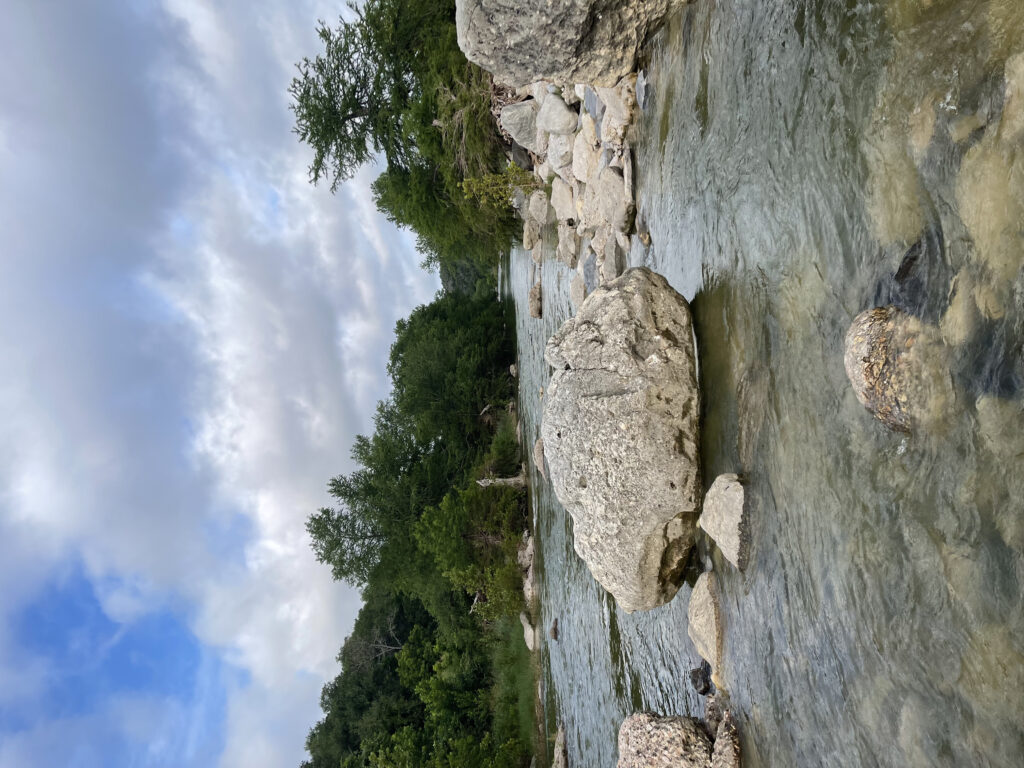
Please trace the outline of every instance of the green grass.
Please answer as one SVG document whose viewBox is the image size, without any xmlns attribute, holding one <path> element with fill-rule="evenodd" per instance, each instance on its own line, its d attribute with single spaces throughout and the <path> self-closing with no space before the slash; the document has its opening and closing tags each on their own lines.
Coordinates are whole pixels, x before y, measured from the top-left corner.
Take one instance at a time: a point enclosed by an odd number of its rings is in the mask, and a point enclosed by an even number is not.
<svg viewBox="0 0 1024 768">
<path fill-rule="evenodd" d="M 499 743 L 516 738 L 528 749 L 535 749 L 535 739 L 536 725 L 534 717 L 535 693 L 535 664 L 524 642 L 522 626 L 516 617 L 505 616 L 492 626 L 492 658 L 494 682 L 492 700 L 494 716 L 493 731 L 495 741 Z"/>
</svg>

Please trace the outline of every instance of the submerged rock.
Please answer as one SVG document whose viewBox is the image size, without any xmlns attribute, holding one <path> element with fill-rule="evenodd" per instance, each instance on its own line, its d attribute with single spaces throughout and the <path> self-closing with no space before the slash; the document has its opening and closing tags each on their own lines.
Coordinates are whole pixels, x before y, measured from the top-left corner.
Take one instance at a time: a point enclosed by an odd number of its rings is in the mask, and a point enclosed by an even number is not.
<svg viewBox="0 0 1024 768">
<path fill-rule="evenodd" d="M 698 524 L 703 530 L 709 534 L 728 561 L 741 570 L 746 567 L 748 544 L 744 515 L 744 490 L 737 475 L 729 473 L 717 477 L 705 497 L 702 511 Z"/>
<path fill-rule="evenodd" d="M 542 298 L 542 284 L 538 281 L 531 289 L 528 296 L 529 313 L 531 317 L 540 319 L 543 313 Z"/>
<path fill-rule="evenodd" d="M 720 617 L 720 608 L 716 582 L 712 573 L 706 572 L 701 574 L 693 588 L 688 609 L 688 634 L 700 656 L 710 664 L 714 675 L 719 669 L 722 641 Z"/>
<path fill-rule="evenodd" d="M 669 601 L 678 590 L 683 563 L 693 544 L 698 495 L 698 393 L 690 308 L 662 276 L 638 267 L 588 296 L 578 311 L 548 342 L 545 359 L 555 369 L 545 401 L 541 430 L 552 484 L 560 501 L 575 521 L 574 547 L 596 578 L 627 612 L 650 609 Z"/>
<path fill-rule="evenodd" d="M 936 329 L 892 306 L 868 309 L 856 317 L 846 335 L 844 363 L 847 375 L 860 402 L 881 421 L 894 430 L 908 432 L 920 426 L 934 426 L 942 420 L 952 403 L 953 396 L 946 349 Z"/>
<path fill-rule="evenodd" d="M 619 753 L 618 768 L 706 768 L 711 764 L 712 744 L 698 719 L 678 716 L 661 717 L 652 713 L 637 713 L 625 719 L 620 727 L 618 739 Z"/>
<path fill-rule="evenodd" d="M 671 0 L 548 0 L 544 2 L 514 2 L 510 0 L 456 0 L 456 26 L 459 45 L 469 60 L 492 73 L 497 81 L 517 87 L 542 79 L 563 83 L 590 82 L 610 86 L 633 69 L 640 46 L 669 8 L 677 4 Z"/>
</svg>

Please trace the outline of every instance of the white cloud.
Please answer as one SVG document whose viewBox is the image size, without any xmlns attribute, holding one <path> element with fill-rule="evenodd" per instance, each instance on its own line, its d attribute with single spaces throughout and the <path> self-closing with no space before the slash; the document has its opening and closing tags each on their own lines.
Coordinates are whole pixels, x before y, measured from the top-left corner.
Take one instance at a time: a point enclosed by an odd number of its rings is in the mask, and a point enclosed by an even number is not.
<svg viewBox="0 0 1024 768">
<path fill-rule="evenodd" d="M 14 121 L 0 114 L 0 178 L 19 182 L 0 189 L 0 225 L 9 247 L 0 257 L 0 356 L 11 376 L 0 386 L 0 413 L 7 434 L 0 455 L 0 627 L 70 556 L 81 560 L 107 615 L 122 623 L 172 603 L 190 618 L 195 635 L 251 677 L 229 688 L 224 766 L 298 764 L 307 728 L 318 718 L 318 688 L 337 671 L 336 654 L 358 608 L 358 596 L 313 559 L 303 524 L 308 514 L 328 501 L 324 489 L 330 476 L 351 469 L 347 454 L 355 433 L 370 430 L 373 405 L 388 391 L 384 367 L 395 321 L 440 287 L 421 271 L 409 240 L 372 209 L 369 167 L 335 196 L 307 182 L 308 151 L 291 136 L 286 90 L 296 59 L 317 53 L 316 19 L 336 19 L 336 3 L 210 5 L 189 0 L 165 0 L 168 19 L 146 16 L 146 37 L 122 36 L 135 58 L 127 57 L 102 25 L 34 35 L 37 48 L 11 61 L 0 95 L 28 90 L 42 105 L 74 103 L 73 118 L 7 99 Z M 107 710 L 79 718 L 41 723 L 0 747 L 0 766 L 35 764 L 48 743 L 89 744 L 92 732 L 110 740 L 164 732 L 168 721 L 193 743 L 208 743 L 194 717 L 162 701 L 113 699 Z M 29 701 L 48 671 L 0 632 L 1 703 Z M 32 74 L 27 62 L 41 57 L 62 74 Z M 183 746 L 155 740 L 152 763 Z M 106 717 L 123 724 L 117 734 L 96 725 Z M 17 33 L 32 21 L 18 16 L 8 21 Z M 63 173 L 67 188 L 40 183 Z M 91 88 L 118 91 L 104 102 Z M 11 152 L 9 147 L 32 141 L 31 151 Z M 73 757 L 70 745 L 50 762 Z M 120 91 L 120 77 L 136 78 Z"/>
</svg>

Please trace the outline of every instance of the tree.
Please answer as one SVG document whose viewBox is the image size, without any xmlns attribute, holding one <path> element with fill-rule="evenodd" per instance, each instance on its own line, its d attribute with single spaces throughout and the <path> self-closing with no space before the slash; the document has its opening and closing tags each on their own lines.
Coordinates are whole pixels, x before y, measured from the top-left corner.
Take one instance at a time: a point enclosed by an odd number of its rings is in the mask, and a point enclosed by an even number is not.
<svg viewBox="0 0 1024 768">
<path fill-rule="evenodd" d="M 295 133 L 315 151 L 309 171 L 312 182 L 329 179 L 332 192 L 376 152 L 382 153 L 389 166 L 407 167 L 416 153 L 411 108 L 423 91 L 423 78 L 429 68 L 425 59 L 432 40 L 452 22 L 455 7 L 450 3 L 416 0 L 368 0 L 360 6 L 351 1 L 349 7 L 355 18 L 349 22 L 342 19 L 334 31 L 321 20 L 317 32 L 326 50 L 312 60 L 306 57 L 297 65 L 299 76 L 293 79 L 289 91 L 295 116 Z"/>
</svg>

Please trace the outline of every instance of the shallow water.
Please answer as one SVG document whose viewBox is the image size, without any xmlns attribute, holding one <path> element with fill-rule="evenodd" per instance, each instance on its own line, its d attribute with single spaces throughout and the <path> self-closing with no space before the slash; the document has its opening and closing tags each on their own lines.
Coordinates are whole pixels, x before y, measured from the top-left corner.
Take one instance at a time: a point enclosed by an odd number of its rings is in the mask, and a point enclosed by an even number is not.
<svg viewBox="0 0 1024 768">
<path fill-rule="evenodd" d="M 740 574 L 710 548 L 705 550 L 723 591 L 724 654 L 720 676 L 731 697 L 748 766 L 1024 766 L 1024 362 L 1024 131 L 1015 132 L 1015 96 L 1004 87 L 1005 62 L 1024 48 L 1024 2 L 772 2 L 705 0 L 671 18 L 650 48 L 646 102 L 636 141 L 639 225 L 652 233 L 649 250 L 635 240 L 630 262 L 660 271 L 692 303 L 700 358 L 705 486 L 721 471 L 746 476 L 753 544 L 748 568 Z M 620 611 L 572 551 L 572 521 L 531 466 L 542 572 L 542 613 L 545 629 L 557 616 L 561 639 L 543 645 L 548 718 L 565 722 L 571 766 L 614 766 L 618 725 L 633 710 L 701 715 L 704 701 L 689 686 L 688 671 L 700 662 L 686 634 L 687 586 L 665 607 L 632 616 Z M 887 300 L 900 303 L 939 327 L 948 346 L 934 364 L 948 371 L 952 397 L 913 437 L 890 432 L 859 405 L 843 371 L 843 335 L 857 312 Z M 550 257 L 539 268 L 520 250 L 512 258 L 507 279 L 517 305 L 524 444 L 539 436 L 541 390 L 551 374 L 542 359 L 544 342 L 571 312 L 567 292 L 573 273 Z M 544 282 L 544 320 L 529 319 L 524 301 L 536 269 Z M 909 247 L 922 243 L 908 281 L 893 280 Z"/>
</svg>

